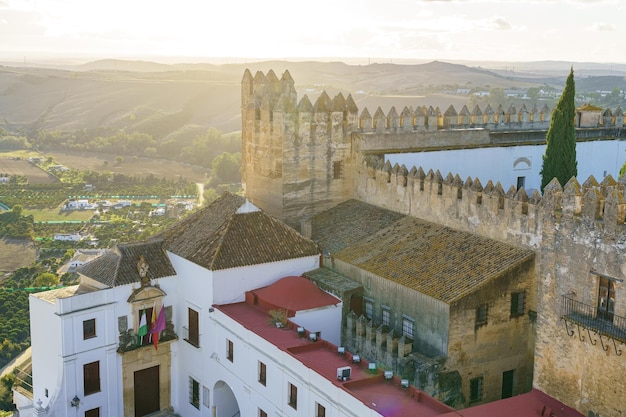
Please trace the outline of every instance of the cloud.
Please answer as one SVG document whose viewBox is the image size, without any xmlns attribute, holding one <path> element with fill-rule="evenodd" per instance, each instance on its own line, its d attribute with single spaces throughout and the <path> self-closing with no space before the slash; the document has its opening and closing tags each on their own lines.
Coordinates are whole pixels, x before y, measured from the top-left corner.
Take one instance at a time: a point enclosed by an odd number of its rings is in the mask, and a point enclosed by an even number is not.
<svg viewBox="0 0 626 417">
<path fill-rule="evenodd" d="M 493 17 L 490 22 L 493 29 L 498 30 L 507 30 L 512 29 L 512 28 L 511 24 L 501 17 Z"/>
<path fill-rule="evenodd" d="M 606 23 L 602 22 L 594 22 L 590 27 L 589 25 L 588 30 L 595 32 L 608 32 L 615 31 L 617 28 L 615 24 Z"/>
</svg>

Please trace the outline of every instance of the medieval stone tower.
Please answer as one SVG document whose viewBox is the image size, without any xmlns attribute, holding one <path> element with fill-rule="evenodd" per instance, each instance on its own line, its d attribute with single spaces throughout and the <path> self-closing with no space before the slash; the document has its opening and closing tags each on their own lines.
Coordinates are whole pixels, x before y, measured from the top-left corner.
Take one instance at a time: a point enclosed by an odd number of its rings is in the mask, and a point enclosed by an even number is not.
<svg viewBox="0 0 626 417">
<path fill-rule="evenodd" d="M 340 94 L 332 99 L 324 92 L 312 103 L 306 95 L 298 102 L 293 80 L 287 70 L 279 80 L 271 69 L 266 75 L 259 71 L 254 76 L 246 69 L 242 82 L 242 181 L 246 196 L 255 204 L 298 230 L 300 220 L 317 212 L 330 208 L 348 198 L 353 183 L 352 172 L 349 168 L 351 151 L 350 132 L 356 130 L 358 121 L 356 104 L 349 95 L 346 99 Z"/>
</svg>

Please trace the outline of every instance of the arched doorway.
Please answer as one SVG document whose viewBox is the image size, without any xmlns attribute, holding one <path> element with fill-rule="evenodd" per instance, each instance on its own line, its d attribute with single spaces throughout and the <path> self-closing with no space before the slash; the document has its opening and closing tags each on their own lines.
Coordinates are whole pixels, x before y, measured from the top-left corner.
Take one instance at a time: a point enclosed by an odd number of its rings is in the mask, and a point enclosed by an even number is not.
<svg viewBox="0 0 626 417">
<path fill-rule="evenodd" d="M 236 398 L 231 388 L 223 381 L 217 381 L 214 387 L 213 398 L 213 405 L 215 408 L 214 417 L 240 417 L 240 409 Z"/>
</svg>

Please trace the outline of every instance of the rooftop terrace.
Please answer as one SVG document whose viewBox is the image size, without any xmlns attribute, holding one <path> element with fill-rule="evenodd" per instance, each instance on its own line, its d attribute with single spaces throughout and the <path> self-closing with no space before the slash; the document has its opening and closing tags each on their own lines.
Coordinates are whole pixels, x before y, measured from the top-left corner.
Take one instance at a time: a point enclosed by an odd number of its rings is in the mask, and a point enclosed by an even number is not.
<svg viewBox="0 0 626 417">
<path fill-rule="evenodd" d="M 349 352 L 339 353 L 338 346 L 320 338 L 311 342 L 308 330 L 299 333 L 297 324 L 290 323 L 281 329 L 268 324 L 268 310 L 253 304 L 253 297 L 247 297 L 248 302 L 214 306 L 219 310 L 258 336 L 271 343 L 279 349 L 291 355 L 303 364 L 341 389 L 346 391 L 359 400 L 366 406 L 386 417 L 410 416 L 421 417 L 435 416 L 454 411 L 452 408 L 436 400 L 414 387 L 401 387 L 401 378 L 385 376 L 382 369 L 370 370 L 368 361 L 364 360 L 355 363 L 353 354 Z M 349 380 L 337 379 L 337 368 L 351 366 L 351 374 Z"/>
<path fill-rule="evenodd" d="M 541 415 L 557 417 L 582 417 L 582 414 L 537 390 L 510 398 L 461 410 L 456 410 L 440 402 L 394 375 L 385 375 L 384 370 L 377 368 L 371 371 L 367 360 L 360 358 L 358 362 L 354 361 L 354 354 L 348 351 L 340 352 L 339 347 L 318 336 L 315 342 L 310 339 L 308 330 L 298 332 L 298 325 L 290 321 L 285 327 L 279 328 L 268 323 L 268 309 L 260 307 L 258 298 L 247 293 L 246 302 L 213 306 L 218 310 L 261 338 L 295 358 L 302 364 L 363 403 L 367 407 L 386 417 L 397 417 L 401 416 L 424 417 L 437 416 L 446 417 L 463 416 L 467 417 L 486 416 L 528 417 Z M 337 369 L 347 366 L 351 368 L 350 378 L 345 380 L 337 378 Z M 322 303 L 333 303 L 332 298 L 325 300 L 321 297 L 314 297 Z M 290 308 L 296 311 L 301 310 L 291 301 Z M 268 286 L 260 294 L 272 291 L 272 286 Z"/>
</svg>

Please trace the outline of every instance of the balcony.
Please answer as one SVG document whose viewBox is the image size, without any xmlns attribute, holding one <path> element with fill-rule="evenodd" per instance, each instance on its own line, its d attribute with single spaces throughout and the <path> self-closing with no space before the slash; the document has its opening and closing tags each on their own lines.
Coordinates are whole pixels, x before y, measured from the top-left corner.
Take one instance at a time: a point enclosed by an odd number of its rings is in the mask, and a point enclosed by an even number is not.
<svg viewBox="0 0 626 417">
<path fill-rule="evenodd" d="M 142 339 L 138 340 L 136 335 L 134 329 L 129 329 L 119 334 L 119 343 L 117 351 L 121 354 L 131 351 L 149 346 L 154 346 L 149 336 L 144 336 Z M 166 342 L 179 339 L 174 330 L 174 326 L 172 321 L 167 321 L 165 331 L 160 332 L 159 343 Z"/>
<path fill-rule="evenodd" d="M 21 367 L 16 367 L 13 372 L 15 377 L 15 381 L 13 384 L 13 390 L 17 392 L 32 401 L 33 399 L 32 372 L 32 365 L 30 360 L 25 364 L 21 365 Z"/>
<path fill-rule="evenodd" d="M 622 355 L 622 350 L 617 347 L 618 344 L 626 344 L 626 318 L 605 311 L 599 310 L 594 306 L 588 305 L 573 299 L 571 295 L 567 294 L 562 296 L 561 303 L 561 318 L 565 323 L 566 328 L 568 335 L 572 336 L 576 333 L 573 328 L 575 326 L 580 342 L 585 341 L 584 331 L 586 330 L 589 342 L 593 345 L 596 345 L 599 338 L 602 348 L 607 352 L 609 348 L 609 341 L 612 341 L 617 356 Z"/>
</svg>

